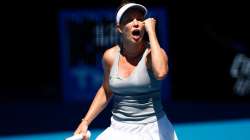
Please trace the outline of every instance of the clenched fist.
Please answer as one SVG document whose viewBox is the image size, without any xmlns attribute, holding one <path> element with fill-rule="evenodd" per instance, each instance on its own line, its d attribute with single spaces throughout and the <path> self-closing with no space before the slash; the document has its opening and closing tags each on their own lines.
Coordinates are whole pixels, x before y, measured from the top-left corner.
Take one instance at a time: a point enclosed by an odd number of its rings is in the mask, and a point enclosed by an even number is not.
<svg viewBox="0 0 250 140">
<path fill-rule="evenodd" d="M 144 21 L 145 29 L 148 33 L 151 32 L 155 32 L 156 20 L 153 18 L 149 18 L 145 20 Z"/>
</svg>

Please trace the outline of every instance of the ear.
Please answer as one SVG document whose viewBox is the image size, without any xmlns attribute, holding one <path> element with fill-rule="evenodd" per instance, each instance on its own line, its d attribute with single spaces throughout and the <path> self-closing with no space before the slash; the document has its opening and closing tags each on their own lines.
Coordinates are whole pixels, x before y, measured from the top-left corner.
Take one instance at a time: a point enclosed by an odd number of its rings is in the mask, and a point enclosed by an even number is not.
<svg viewBox="0 0 250 140">
<path fill-rule="evenodd" d="M 121 25 L 116 25 L 116 30 L 120 33 L 122 33 Z"/>
</svg>

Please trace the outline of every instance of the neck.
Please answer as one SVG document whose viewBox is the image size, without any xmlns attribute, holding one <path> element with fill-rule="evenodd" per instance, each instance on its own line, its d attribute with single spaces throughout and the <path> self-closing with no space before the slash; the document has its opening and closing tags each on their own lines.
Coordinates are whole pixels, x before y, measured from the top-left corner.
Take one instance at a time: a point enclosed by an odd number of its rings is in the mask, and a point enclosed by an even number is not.
<svg viewBox="0 0 250 140">
<path fill-rule="evenodd" d="M 122 55 L 128 59 L 135 59 L 141 56 L 141 55 L 144 51 L 145 50 L 145 46 L 143 42 L 141 42 L 137 44 L 133 44 L 123 43 L 122 50 Z"/>
</svg>

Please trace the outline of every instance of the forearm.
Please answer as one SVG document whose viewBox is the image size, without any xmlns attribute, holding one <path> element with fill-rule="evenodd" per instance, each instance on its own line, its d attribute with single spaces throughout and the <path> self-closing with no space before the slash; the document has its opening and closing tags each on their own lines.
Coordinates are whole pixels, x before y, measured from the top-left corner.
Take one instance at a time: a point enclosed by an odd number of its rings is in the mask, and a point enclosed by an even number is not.
<svg viewBox="0 0 250 140">
<path fill-rule="evenodd" d="M 149 37 L 150 44 L 151 48 L 151 66 L 154 73 L 157 79 L 163 79 L 167 73 L 168 71 L 168 62 L 166 54 L 164 52 L 160 46 L 160 45 L 157 38 L 156 33 L 152 31 L 148 33 Z"/>
<path fill-rule="evenodd" d="M 83 119 L 88 125 L 95 119 L 100 112 L 102 112 L 102 111 L 107 105 L 111 97 L 111 93 L 106 93 L 102 85 L 101 87 L 98 91 L 89 109 L 87 113 Z"/>
</svg>

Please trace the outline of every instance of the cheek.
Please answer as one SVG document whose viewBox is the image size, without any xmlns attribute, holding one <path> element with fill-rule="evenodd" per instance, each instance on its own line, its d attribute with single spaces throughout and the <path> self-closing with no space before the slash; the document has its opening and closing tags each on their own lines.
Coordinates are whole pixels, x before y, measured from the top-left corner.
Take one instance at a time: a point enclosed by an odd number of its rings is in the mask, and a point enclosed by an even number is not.
<svg viewBox="0 0 250 140">
<path fill-rule="evenodd" d="M 122 34 L 123 38 L 128 38 L 126 37 L 130 35 L 129 34 L 128 29 L 123 28 L 125 29 L 122 30 Z"/>
<path fill-rule="evenodd" d="M 128 28 L 124 28 L 124 32 L 127 32 L 131 29 Z"/>
<path fill-rule="evenodd" d="M 125 34 L 129 34 L 131 29 L 132 28 L 126 27 L 123 29 L 123 33 Z"/>
<path fill-rule="evenodd" d="M 142 30 L 145 30 L 145 26 L 142 22 L 141 26 Z"/>
<path fill-rule="evenodd" d="M 145 33 L 145 30 L 144 29 L 141 31 L 142 35 L 146 34 Z"/>
<path fill-rule="evenodd" d="M 145 26 L 143 26 L 145 25 L 141 26 L 141 32 L 144 34 L 146 30 L 145 31 Z"/>
</svg>

